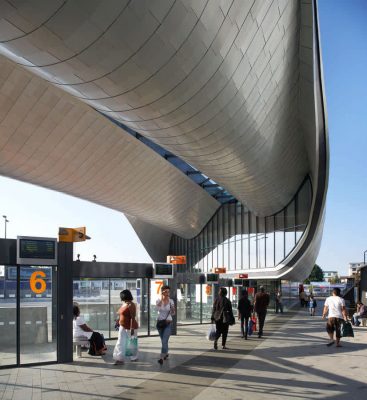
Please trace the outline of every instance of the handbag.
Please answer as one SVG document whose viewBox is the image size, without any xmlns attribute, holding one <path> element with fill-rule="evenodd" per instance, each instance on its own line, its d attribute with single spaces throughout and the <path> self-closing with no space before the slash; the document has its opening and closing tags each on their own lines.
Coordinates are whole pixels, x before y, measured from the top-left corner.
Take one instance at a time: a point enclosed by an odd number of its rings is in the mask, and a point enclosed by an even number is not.
<svg viewBox="0 0 367 400">
<path fill-rule="evenodd" d="M 228 301 L 223 310 L 223 321 L 224 323 L 228 323 L 231 326 L 235 324 L 235 320 L 232 309 L 230 301 Z"/>
<path fill-rule="evenodd" d="M 172 310 L 169 310 L 167 315 L 165 319 L 158 319 L 156 325 L 157 330 L 161 330 L 165 328 L 167 325 L 168 324 L 167 319 L 171 311 Z"/>
<path fill-rule="evenodd" d="M 350 322 L 346 321 L 344 321 L 341 328 L 341 333 L 342 337 L 354 337 L 354 334 L 352 326 Z"/>
<path fill-rule="evenodd" d="M 226 310 L 225 313 L 223 320 L 223 322 L 227 323 L 231 326 L 235 324 L 235 319 L 232 310 Z"/>
</svg>

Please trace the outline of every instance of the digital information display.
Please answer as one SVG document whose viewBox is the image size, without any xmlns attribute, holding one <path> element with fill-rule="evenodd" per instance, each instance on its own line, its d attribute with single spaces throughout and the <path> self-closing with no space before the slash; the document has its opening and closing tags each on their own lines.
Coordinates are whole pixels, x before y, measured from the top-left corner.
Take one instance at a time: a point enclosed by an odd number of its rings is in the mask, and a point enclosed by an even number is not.
<svg viewBox="0 0 367 400">
<path fill-rule="evenodd" d="M 57 238 L 24 237 L 18 236 L 17 241 L 17 264 L 26 265 L 57 265 Z"/>
<path fill-rule="evenodd" d="M 166 279 L 173 278 L 174 268 L 173 270 L 173 265 L 169 263 L 154 263 L 154 277 L 157 278 L 161 278 Z"/>
<path fill-rule="evenodd" d="M 207 283 L 218 283 L 219 279 L 219 274 L 214 273 L 210 273 L 208 274 L 207 275 Z"/>
<path fill-rule="evenodd" d="M 234 286 L 244 286 L 244 281 L 243 279 L 235 278 L 234 281 Z"/>
</svg>

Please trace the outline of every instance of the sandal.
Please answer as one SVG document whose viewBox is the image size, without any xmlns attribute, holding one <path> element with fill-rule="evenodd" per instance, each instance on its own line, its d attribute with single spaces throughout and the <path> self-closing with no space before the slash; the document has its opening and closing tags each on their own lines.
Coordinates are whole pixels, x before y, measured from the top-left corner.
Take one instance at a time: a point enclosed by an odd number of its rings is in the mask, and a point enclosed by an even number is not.
<svg viewBox="0 0 367 400">
<path fill-rule="evenodd" d="M 333 341 L 326 344 L 327 348 L 328 347 L 332 346 L 335 342 Z"/>
</svg>

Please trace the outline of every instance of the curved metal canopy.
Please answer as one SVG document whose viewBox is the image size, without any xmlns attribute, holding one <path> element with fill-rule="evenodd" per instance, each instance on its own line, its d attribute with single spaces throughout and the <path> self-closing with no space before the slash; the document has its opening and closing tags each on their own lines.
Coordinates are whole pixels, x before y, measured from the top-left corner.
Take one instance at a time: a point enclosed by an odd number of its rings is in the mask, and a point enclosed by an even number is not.
<svg viewBox="0 0 367 400">
<path fill-rule="evenodd" d="M 201 0 L 133 1 L 110 1 L 106 4 L 95 0 L 87 1 L 33 0 L 28 2 L 13 0 L 1 3 L 0 52 L 14 61 L 104 113 L 134 129 L 203 172 L 258 214 L 268 215 L 286 206 L 310 168 L 306 155 L 304 139 L 299 117 L 300 37 L 301 2 L 292 1 L 209 1 Z M 302 7 L 311 7 L 305 1 Z"/>
</svg>

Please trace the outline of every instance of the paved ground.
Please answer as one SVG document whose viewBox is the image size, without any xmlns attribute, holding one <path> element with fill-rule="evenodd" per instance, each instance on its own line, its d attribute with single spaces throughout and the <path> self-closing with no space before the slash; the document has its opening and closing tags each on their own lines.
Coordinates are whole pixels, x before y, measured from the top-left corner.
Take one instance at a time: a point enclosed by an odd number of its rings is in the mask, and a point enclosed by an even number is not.
<svg viewBox="0 0 367 400">
<path fill-rule="evenodd" d="M 92 400 L 125 399 L 152 400 L 166 398 L 177 400 L 190 399 L 200 400 L 281 399 L 326 399 L 361 400 L 367 398 L 367 328 L 355 328 L 355 338 L 344 339 L 342 348 L 326 347 L 327 337 L 321 317 L 309 317 L 305 310 L 267 317 L 264 339 L 253 337 L 247 341 L 240 338 L 238 333 L 239 325 L 232 326 L 228 344 L 231 349 L 214 351 L 204 337 L 208 326 L 191 326 L 180 329 L 180 334 L 170 338 L 170 360 L 161 366 L 157 363 L 159 337 L 140 338 L 140 361 L 122 366 L 114 366 L 111 354 L 114 342 L 109 342 L 109 353 L 103 357 L 91 357 L 83 352 L 83 357 L 70 364 L 61 364 L 38 367 L 0 370 L 0 399 L 41 399 L 45 400 L 54 399 Z"/>
</svg>

